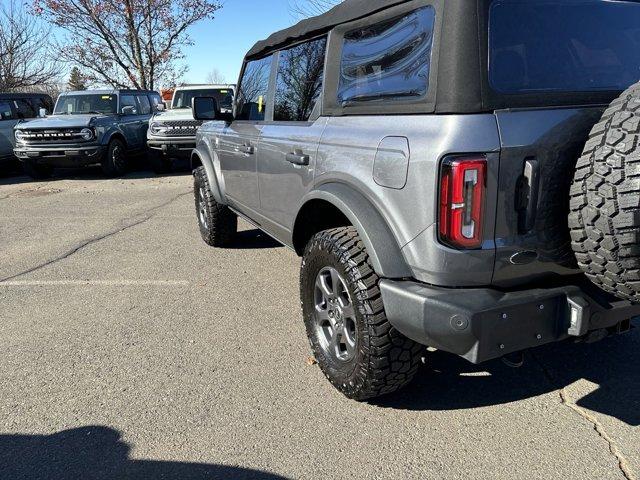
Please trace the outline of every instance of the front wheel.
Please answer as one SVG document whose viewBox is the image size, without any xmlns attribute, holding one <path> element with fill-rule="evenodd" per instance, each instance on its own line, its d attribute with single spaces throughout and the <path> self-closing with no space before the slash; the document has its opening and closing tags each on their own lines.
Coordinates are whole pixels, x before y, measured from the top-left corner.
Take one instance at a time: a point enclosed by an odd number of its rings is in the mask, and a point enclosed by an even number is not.
<svg viewBox="0 0 640 480">
<path fill-rule="evenodd" d="M 127 167 L 127 153 L 125 144 L 120 140 L 116 138 L 109 143 L 105 156 L 102 163 L 102 167 L 104 174 L 110 177 L 115 177 L 123 175 L 126 171 Z"/>
<path fill-rule="evenodd" d="M 368 254 L 354 227 L 344 227 L 321 232 L 315 235 L 306 247 L 301 269 L 301 298 L 306 329 L 313 352 L 321 369 L 330 382 L 347 397 L 357 400 L 365 400 L 396 391 L 411 381 L 417 372 L 423 347 L 404 336 L 391 325 L 387 319 L 378 283 L 379 279 L 371 266 Z"/>
<path fill-rule="evenodd" d="M 194 172 L 194 188 L 195 204 L 199 227 L 202 238 L 209 245 L 215 247 L 225 247 L 230 245 L 233 241 L 237 232 L 238 224 L 238 220 L 237 215 L 226 206 L 218 203 L 212 195 L 206 171 L 204 167 L 199 167 Z"/>
</svg>

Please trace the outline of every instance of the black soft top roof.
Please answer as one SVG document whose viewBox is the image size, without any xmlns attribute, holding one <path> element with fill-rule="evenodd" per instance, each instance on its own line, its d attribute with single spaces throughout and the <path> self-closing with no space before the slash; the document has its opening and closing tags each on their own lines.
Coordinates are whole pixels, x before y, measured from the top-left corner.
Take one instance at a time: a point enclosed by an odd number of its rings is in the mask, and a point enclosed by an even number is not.
<svg viewBox="0 0 640 480">
<path fill-rule="evenodd" d="M 245 61 L 255 60 L 297 42 L 320 36 L 351 22 L 364 22 L 370 17 L 383 18 L 385 10 L 390 14 L 406 8 L 429 5 L 436 9 L 436 20 L 430 76 L 429 91 L 426 100 L 410 105 L 394 107 L 385 113 L 476 113 L 515 108 L 536 108 L 579 105 L 601 105 L 608 104 L 619 95 L 621 91 L 533 92 L 504 94 L 494 90 L 489 81 L 489 15 L 491 4 L 497 0 L 346 0 L 324 14 L 302 21 L 292 27 L 275 33 L 265 40 L 259 42 L 247 53 Z M 379 114 L 382 107 L 374 102 L 368 106 L 343 108 L 335 105 L 329 105 L 326 97 L 323 115 Z M 336 65 L 339 61 L 341 44 L 337 35 L 333 45 L 329 45 L 327 54 L 330 59 L 327 76 L 335 81 L 338 76 Z M 537 3 L 544 5 L 546 0 L 509 0 L 510 3 Z M 554 0 L 561 3 L 580 3 L 580 0 Z M 333 95 L 337 85 L 324 85 Z"/>
<path fill-rule="evenodd" d="M 327 32 L 336 26 L 362 18 L 395 5 L 403 3 L 409 0 L 346 0 L 326 13 L 312 18 L 306 19 L 291 27 L 273 34 L 265 40 L 259 42 L 247 53 L 247 58 L 259 57 L 278 47 L 297 39 L 307 38 Z"/>
</svg>

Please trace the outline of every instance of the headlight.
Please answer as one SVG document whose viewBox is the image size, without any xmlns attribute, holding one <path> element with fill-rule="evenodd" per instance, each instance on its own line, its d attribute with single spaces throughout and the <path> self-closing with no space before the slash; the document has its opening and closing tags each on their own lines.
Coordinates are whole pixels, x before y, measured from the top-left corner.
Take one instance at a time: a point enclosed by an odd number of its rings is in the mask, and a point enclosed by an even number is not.
<svg viewBox="0 0 640 480">
<path fill-rule="evenodd" d="M 163 123 L 157 122 L 152 122 L 150 125 L 150 130 L 152 134 L 159 135 L 164 135 L 166 134 L 168 129 Z"/>
<path fill-rule="evenodd" d="M 22 141 L 25 139 L 25 132 L 21 130 L 15 130 L 15 134 L 14 132 L 15 138 L 16 140 L 21 142 Z"/>
<path fill-rule="evenodd" d="M 92 129 L 88 128 L 83 128 L 80 132 L 80 136 L 83 140 L 88 141 L 93 139 L 94 137 L 94 133 Z"/>
</svg>

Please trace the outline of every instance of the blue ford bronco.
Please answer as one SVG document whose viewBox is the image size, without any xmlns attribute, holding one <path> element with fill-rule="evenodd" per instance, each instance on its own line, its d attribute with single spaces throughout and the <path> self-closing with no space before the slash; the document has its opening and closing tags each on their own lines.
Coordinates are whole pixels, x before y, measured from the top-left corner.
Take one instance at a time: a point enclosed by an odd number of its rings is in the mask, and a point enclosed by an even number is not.
<svg viewBox="0 0 640 480">
<path fill-rule="evenodd" d="M 126 172 L 130 155 L 147 151 L 146 137 L 149 119 L 162 101 L 159 93 L 151 91 L 129 90 L 92 90 L 64 93 L 59 96 L 52 116 L 19 123 L 15 126 L 15 138 L 16 142 L 14 153 L 23 164 L 25 171 L 34 178 L 45 178 L 50 175 L 53 167 L 73 167 L 99 164 L 107 176 L 119 176 Z"/>
</svg>

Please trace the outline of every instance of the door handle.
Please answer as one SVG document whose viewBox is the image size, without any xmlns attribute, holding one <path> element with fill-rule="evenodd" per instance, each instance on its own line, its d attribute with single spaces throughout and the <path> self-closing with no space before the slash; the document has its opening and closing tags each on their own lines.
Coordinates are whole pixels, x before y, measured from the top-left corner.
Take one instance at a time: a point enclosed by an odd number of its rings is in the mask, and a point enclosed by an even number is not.
<svg viewBox="0 0 640 480">
<path fill-rule="evenodd" d="M 290 163 L 301 166 L 308 166 L 310 162 L 310 157 L 307 155 L 302 154 L 298 153 L 289 153 L 287 154 L 286 155 L 286 160 Z"/>
<path fill-rule="evenodd" d="M 251 155 L 255 153 L 255 148 L 250 145 L 246 144 L 244 145 L 235 147 L 234 151 L 246 154 Z"/>
</svg>

